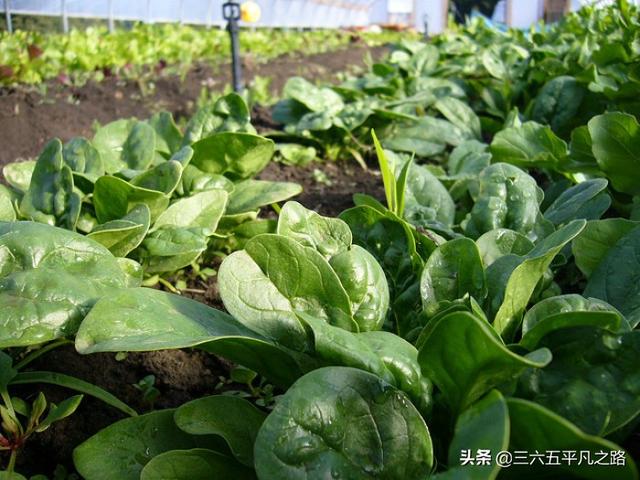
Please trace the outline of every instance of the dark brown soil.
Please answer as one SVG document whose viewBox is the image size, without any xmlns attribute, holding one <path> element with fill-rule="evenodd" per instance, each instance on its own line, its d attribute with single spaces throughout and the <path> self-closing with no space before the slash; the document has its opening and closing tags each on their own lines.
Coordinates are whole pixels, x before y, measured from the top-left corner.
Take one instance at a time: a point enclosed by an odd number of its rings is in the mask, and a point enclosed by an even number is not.
<svg viewBox="0 0 640 480">
<path fill-rule="evenodd" d="M 71 346 L 51 352 L 33 366 L 38 369 L 64 373 L 90 382 L 114 394 L 140 413 L 148 411 L 153 407 L 143 400 L 142 392 L 133 386 L 148 374 L 156 377 L 155 387 L 161 392 L 153 406 L 157 409 L 175 407 L 195 398 L 216 393 L 216 386 L 219 376 L 228 376 L 229 366 L 223 361 L 199 351 L 164 351 L 144 353 L 130 353 L 122 360 L 118 361 L 115 354 L 98 354 L 80 357 Z M 18 471 L 24 474 L 51 474 L 58 464 L 63 465 L 72 472 L 71 454 L 75 446 L 99 430 L 116 421 L 126 417 L 124 413 L 106 405 L 93 397 L 85 396 L 78 410 L 69 418 L 53 425 L 50 429 L 31 438 L 18 458 Z M 48 399 L 56 403 L 76 393 L 62 388 L 38 385 L 37 391 L 43 391 Z M 22 394 L 25 399 L 32 400 L 35 388 L 12 388 L 12 394 Z"/>
<path fill-rule="evenodd" d="M 229 82 L 229 65 L 198 65 L 189 72 L 183 81 L 177 76 L 161 75 L 153 80 L 153 89 L 149 81 L 126 81 L 110 77 L 98 83 L 90 82 L 81 87 L 72 87 L 53 81 L 46 83 L 46 91 L 25 88 L 15 89 L 0 88 L 0 165 L 22 158 L 36 157 L 46 142 L 55 136 L 65 141 L 76 136 L 93 136 L 92 125 L 96 121 L 102 124 L 121 118 L 135 117 L 145 118 L 160 110 L 168 110 L 178 118 L 191 115 L 202 88 L 221 92 Z M 249 82 L 257 75 L 271 78 L 271 89 L 273 93 L 279 93 L 289 77 L 299 75 L 312 81 L 333 79 L 338 73 L 362 67 L 366 53 L 371 54 L 372 58 L 380 58 L 386 51 L 385 47 L 370 48 L 355 43 L 348 48 L 339 51 L 308 56 L 288 55 L 277 58 L 266 63 L 258 63 L 249 58 L 244 60 L 244 77 Z"/>
</svg>

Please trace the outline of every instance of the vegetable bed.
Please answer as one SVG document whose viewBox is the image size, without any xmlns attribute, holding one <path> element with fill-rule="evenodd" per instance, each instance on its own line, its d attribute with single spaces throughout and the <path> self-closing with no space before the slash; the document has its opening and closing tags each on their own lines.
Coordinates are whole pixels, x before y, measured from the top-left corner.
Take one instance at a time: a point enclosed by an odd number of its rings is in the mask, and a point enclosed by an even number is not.
<svg viewBox="0 0 640 480">
<path fill-rule="evenodd" d="M 639 10 L 621 0 L 608 8 L 587 8 L 539 31 L 499 33 L 477 20 L 425 43 L 404 41 L 368 72 L 337 85 L 317 86 L 297 77 L 289 80 L 271 115 L 283 128 L 257 135 L 243 98 L 231 93 L 195 113 L 182 130 L 165 111 L 146 120 L 124 119 L 101 126 L 91 139 L 51 140 L 36 161 L 8 164 L 2 171 L 8 186 L 0 186 L 0 411 L 3 420 L 0 444 L 9 472 L 40 473 L 36 453 L 52 430 L 73 421 L 78 406 L 104 404 L 90 423 L 103 429 L 64 447 L 73 457 L 57 470 L 58 479 L 74 472 L 85 479 L 161 479 L 165 478 L 350 479 L 637 478 L 637 433 L 640 416 L 639 338 L 640 308 L 640 180 L 637 87 Z M 127 389 L 115 387 L 115 393 L 81 380 L 89 368 L 103 368 L 110 390 L 119 374 Z M 135 379 L 140 370 L 162 372 L 162 376 Z M 77 369 L 56 366 L 56 359 L 85 365 Z"/>
</svg>

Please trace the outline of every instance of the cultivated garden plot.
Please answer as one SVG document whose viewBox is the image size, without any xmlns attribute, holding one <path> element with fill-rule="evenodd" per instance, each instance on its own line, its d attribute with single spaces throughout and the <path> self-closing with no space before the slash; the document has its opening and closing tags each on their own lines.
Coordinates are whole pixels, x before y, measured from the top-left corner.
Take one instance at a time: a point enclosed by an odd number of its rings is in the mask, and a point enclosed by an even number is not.
<svg viewBox="0 0 640 480">
<path fill-rule="evenodd" d="M 1 479 L 43 474 L 56 478 L 116 479 L 453 479 L 538 478 L 637 479 L 638 429 L 640 418 L 640 284 L 640 197 L 639 10 L 622 0 L 607 8 L 585 8 L 556 24 L 526 31 L 498 32 L 477 19 L 426 42 L 400 40 L 385 59 L 338 84 L 319 85 L 299 77 L 291 77 L 270 112 L 273 128 L 256 131 L 246 99 L 232 92 L 204 105 L 182 126 L 166 111 L 144 119 L 125 118 L 101 125 L 91 137 L 49 141 L 35 160 L 6 164 L 0 189 L 0 443 Z M 200 374 L 207 380 L 178 396 L 162 397 L 169 380 L 148 375 L 131 382 L 127 366 L 156 365 L 174 359 L 166 375 L 187 383 Z M 121 382 L 79 374 L 73 363 L 122 374 Z M 80 430 L 70 446 L 46 437 L 68 425 Z M 42 454 L 50 468 L 42 472 L 37 459 L 43 445 L 60 445 L 60 450 Z M 86 403 L 95 417 L 84 431 L 77 424 Z"/>
</svg>

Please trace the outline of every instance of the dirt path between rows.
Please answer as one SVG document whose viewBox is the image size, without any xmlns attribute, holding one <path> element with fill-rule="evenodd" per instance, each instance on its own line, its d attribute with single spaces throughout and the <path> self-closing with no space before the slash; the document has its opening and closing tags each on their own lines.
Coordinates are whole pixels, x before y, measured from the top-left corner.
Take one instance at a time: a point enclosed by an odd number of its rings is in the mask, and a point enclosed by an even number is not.
<svg viewBox="0 0 640 480">
<path fill-rule="evenodd" d="M 42 95 L 33 88 L 0 88 L 0 165 L 22 158 L 36 157 L 50 138 L 58 137 L 65 141 L 76 136 L 92 137 L 93 133 L 92 126 L 96 120 L 102 124 L 121 118 L 135 117 L 144 119 L 159 110 L 168 110 L 178 118 L 191 115 L 198 97 L 203 87 L 220 92 L 231 81 L 228 64 L 215 65 L 195 65 L 182 82 L 178 76 L 161 75 L 154 81 L 155 87 L 153 92 L 143 97 L 140 84 L 135 81 L 125 81 L 111 77 L 101 82 L 90 82 L 81 87 L 70 87 L 53 80 L 46 84 L 46 93 Z M 338 51 L 308 56 L 296 54 L 279 57 L 266 63 L 257 63 L 248 58 L 244 60 L 244 74 L 246 81 L 251 81 L 257 75 L 271 78 L 271 90 L 279 93 L 288 78 L 298 75 L 313 81 L 334 79 L 338 73 L 345 72 L 363 67 L 367 52 L 375 59 L 381 58 L 387 50 L 385 46 L 370 48 L 357 43 Z"/>
</svg>

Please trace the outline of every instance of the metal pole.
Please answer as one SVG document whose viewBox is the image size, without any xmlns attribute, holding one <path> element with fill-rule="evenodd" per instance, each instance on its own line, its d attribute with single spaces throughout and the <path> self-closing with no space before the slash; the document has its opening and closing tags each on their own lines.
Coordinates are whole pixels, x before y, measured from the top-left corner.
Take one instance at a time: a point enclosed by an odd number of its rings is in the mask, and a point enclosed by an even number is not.
<svg viewBox="0 0 640 480">
<path fill-rule="evenodd" d="M 109 8 L 108 15 L 108 26 L 109 32 L 113 32 L 114 30 L 113 6 L 113 0 L 109 0 L 108 5 L 108 10 Z"/>
<path fill-rule="evenodd" d="M 69 29 L 68 19 L 67 15 L 66 6 L 66 0 L 61 0 L 61 7 L 62 23 L 63 31 L 64 33 L 68 33 Z"/>
<path fill-rule="evenodd" d="M 424 14 L 423 17 L 423 22 L 424 28 L 423 37 L 425 41 L 428 41 L 430 37 L 429 36 L 429 26 L 428 24 L 429 18 L 428 14 Z"/>
<path fill-rule="evenodd" d="M 180 0 L 179 7 L 179 22 L 181 25 L 184 24 L 184 0 Z"/>
<path fill-rule="evenodd" d="M 240 8 L 239 4 L 232 0 L 223 4 L 223 17 L 228 21 L 227 25 L 227 29 L 230 35 L 232 60 L 232 74 L 233 88 L 235 92 L 239 93 L 243 90 L 241 65 L 240 60 L 239 30 Z"/>
<path fill-rule="evenodd" d="M 147 23 L 151 23 L 151 0 L 147 0 L 146 15 L 147 19 Z"/>
<path fill-rule="evenodd" d="M 4 0 L 4 6 L 6 18 L 7 31 L 10 33 L 14 32 L 13 31 L 11 14 L 10 7 L 10 0 Z"/>
</svg>

